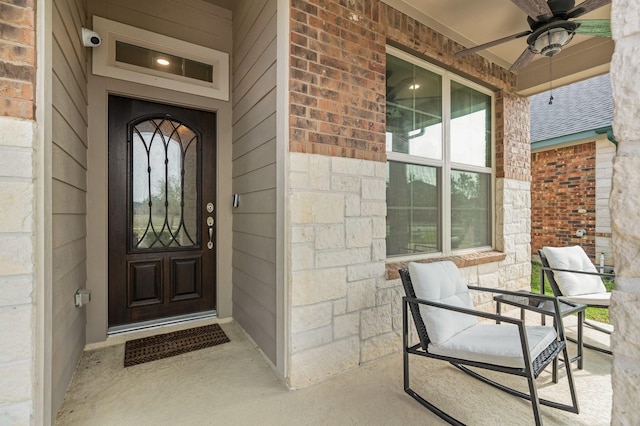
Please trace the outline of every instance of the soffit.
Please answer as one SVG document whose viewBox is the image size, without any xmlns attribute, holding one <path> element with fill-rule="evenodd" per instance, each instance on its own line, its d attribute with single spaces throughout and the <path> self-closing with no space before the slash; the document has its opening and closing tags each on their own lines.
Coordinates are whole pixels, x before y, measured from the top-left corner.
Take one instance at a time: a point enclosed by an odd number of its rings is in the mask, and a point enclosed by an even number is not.
<svg viewBox="0 0 640 426">
<path fill-rule="evenodd" d="M 526 14 L 510 0 L 383 0 L 389 5 L 420 21 L 451 39 L 464 46 L 471 47 L 530 29 L 526 21 Z M 613 40 L 605 38 L 576 35 L 560 54 L 554 57 L 552 66 L 554 85 L 564 85 L 608 72 L 613 48 Z M 536 54 L 535 59 L 527 66 L 518 71 L 518 94 L 530 95 L 549 89 L 549 59 Z M 478 52 L 482 56 L 507 69 L 520 55 L 526 47 L 526 36 Z M 610 19 L 611 9 L 609 4 L 579 18 L 582 19 Z"/>
</svg>

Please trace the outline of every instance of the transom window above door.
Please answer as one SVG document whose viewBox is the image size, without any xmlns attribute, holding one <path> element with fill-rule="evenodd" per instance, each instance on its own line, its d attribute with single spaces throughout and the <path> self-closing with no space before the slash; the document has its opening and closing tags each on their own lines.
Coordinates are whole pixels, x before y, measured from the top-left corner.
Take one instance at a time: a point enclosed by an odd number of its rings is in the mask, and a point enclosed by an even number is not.
<svg viewBox="0 0 640 426">
<path fill-rule="evenodd" d="M 387 186 L 387 256 L 419 256 L 431 253 L 450 253 L 457 250 L 491 247 L 493 238 L 492 191 L 493 173 L 492 164 L 493 94 L 489 90 L 389 46 L 387 51 L 386 112 Z"/>
</svg>

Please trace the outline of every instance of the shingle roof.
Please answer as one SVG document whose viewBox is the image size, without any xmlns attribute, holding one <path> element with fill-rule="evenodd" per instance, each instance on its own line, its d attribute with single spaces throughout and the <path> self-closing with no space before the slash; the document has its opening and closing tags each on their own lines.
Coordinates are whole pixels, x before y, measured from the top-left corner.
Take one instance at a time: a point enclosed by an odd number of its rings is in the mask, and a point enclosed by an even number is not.
<svg viewBox="0 0 640 426">
<path fill-rule="evenodd" d="M 552 90 L 553 96 L 553 103 L 549 105 L 549 91 L 534 95 L 530 97 L 531 138 L 532 143 L 609 126 L 612 124 L 613 107 L 610 78 L 608 74 L 599 76 L 575 83 Z"/>
</svg>

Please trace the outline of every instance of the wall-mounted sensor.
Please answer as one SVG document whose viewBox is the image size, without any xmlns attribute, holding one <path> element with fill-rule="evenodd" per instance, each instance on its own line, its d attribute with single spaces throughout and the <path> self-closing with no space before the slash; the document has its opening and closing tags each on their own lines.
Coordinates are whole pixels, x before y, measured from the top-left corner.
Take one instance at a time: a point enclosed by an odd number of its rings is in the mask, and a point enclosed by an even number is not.
<svg viewBox="0 0 640 426">
<path fill-rule="evenodd" d="M 234 208 L 238 208 L 239 206 L 239 194 L 235 193 L 234 195 L 233 193 L 233 206 Z"/>
<path fill-rule="evenodd" d="M 578 237 L 582 237 L 586 235 L 586 230 L 584 229 L 578 229 L 575 234 L 577 238 Z"/>
<path fill-rule="evenodd" d="M 102 41 L 101 36 L 97 33 L 87 28 L 82 28 L 82 40 L 83 46 L 88 47 L 96 47 L 100 45 Z"/>
</svg>

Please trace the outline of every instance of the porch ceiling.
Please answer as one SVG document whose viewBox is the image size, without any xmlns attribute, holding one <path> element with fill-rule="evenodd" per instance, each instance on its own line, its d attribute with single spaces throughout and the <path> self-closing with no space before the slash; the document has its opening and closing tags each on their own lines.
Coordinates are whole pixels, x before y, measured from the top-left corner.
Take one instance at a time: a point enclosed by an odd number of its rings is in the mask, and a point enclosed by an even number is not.
<svg viewBox="0 0 640 426">
<path fill-rule="evenodd" d="M 389 5 L 413 17 L 453 40 L 467 47 L 471 47 L 520 32 L 529 30 L 526 20 L 526 14 L 522 11 L 510 0 L 485 0 L 479 1 L 457 0 L 383 0 Z M 614 45 L 612 39 L 576 35 L 569 45 L 558 55 L 553 58 L 553 86 L 564 85 L 608 72 Z M 549 60 L 537 54 L 535 59 L 527 66 L 518 71 L 518 92 L 523 95 L 529 95 L 548 90 L 549 76 Z M 479 54 L 501 66 L 508 69 L 526 47 L 526 38 L 519 38 L 479 52 Z M 610 19 L 611 7 L 608 5 L 588 14 L 583 15 L 579 19 Z"/>
</svg>

